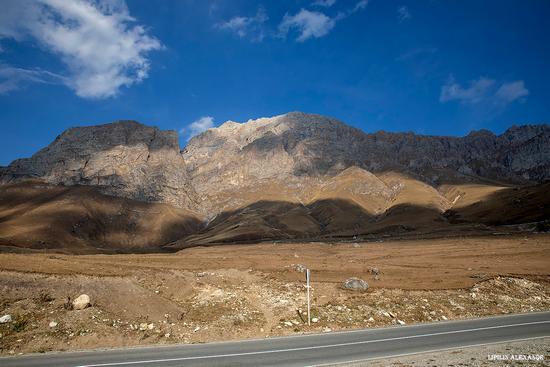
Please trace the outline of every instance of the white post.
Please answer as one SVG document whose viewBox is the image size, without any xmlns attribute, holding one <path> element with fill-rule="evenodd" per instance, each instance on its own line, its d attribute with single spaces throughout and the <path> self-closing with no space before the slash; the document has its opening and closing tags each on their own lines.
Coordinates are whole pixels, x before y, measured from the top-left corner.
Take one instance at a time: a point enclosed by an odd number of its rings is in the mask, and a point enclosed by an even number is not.
<svg viewBox="0 0 550 367">
<path fill-rule="evenodd" d="M 306 284 L 307 292 L 307 303 L 308 311 L 307 309 L 308 315 L 308 326 L 312 325 L 311 324 L 310 309 L 310 269 L 306 269 L 306 278 L 307 286 Z"/>
</svg>

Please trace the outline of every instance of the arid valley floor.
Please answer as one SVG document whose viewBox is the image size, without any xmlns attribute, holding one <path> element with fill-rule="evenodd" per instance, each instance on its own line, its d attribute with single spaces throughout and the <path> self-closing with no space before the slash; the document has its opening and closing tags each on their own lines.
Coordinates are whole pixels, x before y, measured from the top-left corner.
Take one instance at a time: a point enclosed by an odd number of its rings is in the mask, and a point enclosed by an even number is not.
<svg viewBox="0 0 550 367">
<path fill-rule="evenodd" d="M 199 343 L 217 340 L 256 338 L 303 333 L 415 323 L 529 311 L 550 310 L 550 234 L 497 235 L 416 240 L 379 240 L 375 242 L 341 243 L 288 243 L 202 247 L 191 248 L 169 254 L 71 255 L 48 253 L 0 253 L 0 309 L 13 317 L 12 323 L 0 324 L 0 353 L 4 355 L 39 352 L 166 343 Z M 312 268 L 312 326 L 304 324 L 306 304 L 304 277 L 299 264 Z M 366 293 L 343 290 L 340 283 L 350 277 L 360 277 L 371 285 Z M 90 294 L 92 306 L 82 310 L 71 310 L 64 307 L 68 297 L 72 299 L 82 293 Z"/>
</svg>

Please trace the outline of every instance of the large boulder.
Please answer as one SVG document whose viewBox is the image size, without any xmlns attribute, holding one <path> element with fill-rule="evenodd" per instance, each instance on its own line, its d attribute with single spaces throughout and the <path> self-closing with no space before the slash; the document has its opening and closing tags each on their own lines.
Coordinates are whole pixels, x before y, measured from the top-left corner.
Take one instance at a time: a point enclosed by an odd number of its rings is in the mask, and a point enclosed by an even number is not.
<svg viewBox="0 0 550 367">
<path fill-rule="evenodd" d="M 342 288 L 344 289 L 356 291 L 365 291 L 367 290 L 369 286 L 367 282 L 361 279 L 357 278 L 347 278 L 342 284 Z"/>
<path fill-rule="evenodd" d="M 72 302 L 72 306 L 74 310 L 81 310 L 91 306 L 90 298 L 87 294 L 83 294 L 78 297 Z"/>
</svg>

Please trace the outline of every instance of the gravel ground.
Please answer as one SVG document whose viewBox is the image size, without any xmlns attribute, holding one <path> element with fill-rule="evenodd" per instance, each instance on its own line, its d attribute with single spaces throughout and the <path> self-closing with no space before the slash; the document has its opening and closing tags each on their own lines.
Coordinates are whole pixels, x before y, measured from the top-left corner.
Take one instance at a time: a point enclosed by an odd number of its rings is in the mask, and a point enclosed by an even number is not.
<svg viewBox="0 0 550 367">
<path fill-rule="evenodd" d="M 344 365 L 348 367 L 383 367 L 387 366 L 398 367 L 440 367 L 444 366 L 453 367 L 482 367 L 521 366 L 550 366 L 550 337 L 530 340 L 467 348 L 431 353 L 421 354 L 349 364 Z M 524 360 L 530 357 L 536 360 Z"/>
</svg>

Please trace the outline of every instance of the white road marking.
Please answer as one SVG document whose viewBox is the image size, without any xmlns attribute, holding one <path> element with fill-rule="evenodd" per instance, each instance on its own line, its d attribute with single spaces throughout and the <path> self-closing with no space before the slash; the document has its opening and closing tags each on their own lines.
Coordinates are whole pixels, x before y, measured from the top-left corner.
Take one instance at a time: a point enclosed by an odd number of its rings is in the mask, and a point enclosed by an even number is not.
<svg viewBox="0 0 550 367">
<path fill-rule="evenodd" d="M 345 364 L 366 362 L 367 361 L 372 361 L 384 359 L 395 358 L 406 356 L 410 356 L 415 355 L 432 353 L 448 351 L 457 350 L 465 348 L 487 346 L 491 345 L 507 343 L 512 342 L 516 342 L 540 339 L 550 338 L 550 334 L 546 336 L 542 336 L 526 338 L 514 339 L 507 340 L 490 343 L 483 343 L 466 345 L 462 346 L 445 348 L 435 349 L 417 352 L 406 353 L 390 355 L 389 356 L 377 357 L 368 358 L 355 360 L 339 362 L 327 363 L 319 364 L 308 366 L 311 367 L 315 367 L 336 366 Z"/>
<path fill-rule="evenodd" d="M 542 324 L 548 324 L 550 321 L 541 321 L 484 327 L 459 330 L 424 334 L 406 336 L 371 340 L 324 345 L 271 350 L 252 352 L 235 353 L 187 357 L 169 358 L 163 359 L 145 360 L 121 362 L 116 362 L 97 364 L 82 365 L 76 367 L 98 367 L 117 366 L 143 364 L 192 360 L 233 357 L 242 356 L 268 354 L 290 352 L 304 350 L 310 350 L 331 348 L 355 345 L 368 344 L 382 342 L 409 339 L 445 335 L 478 331 L 531 325 Z"/>
</svg>

